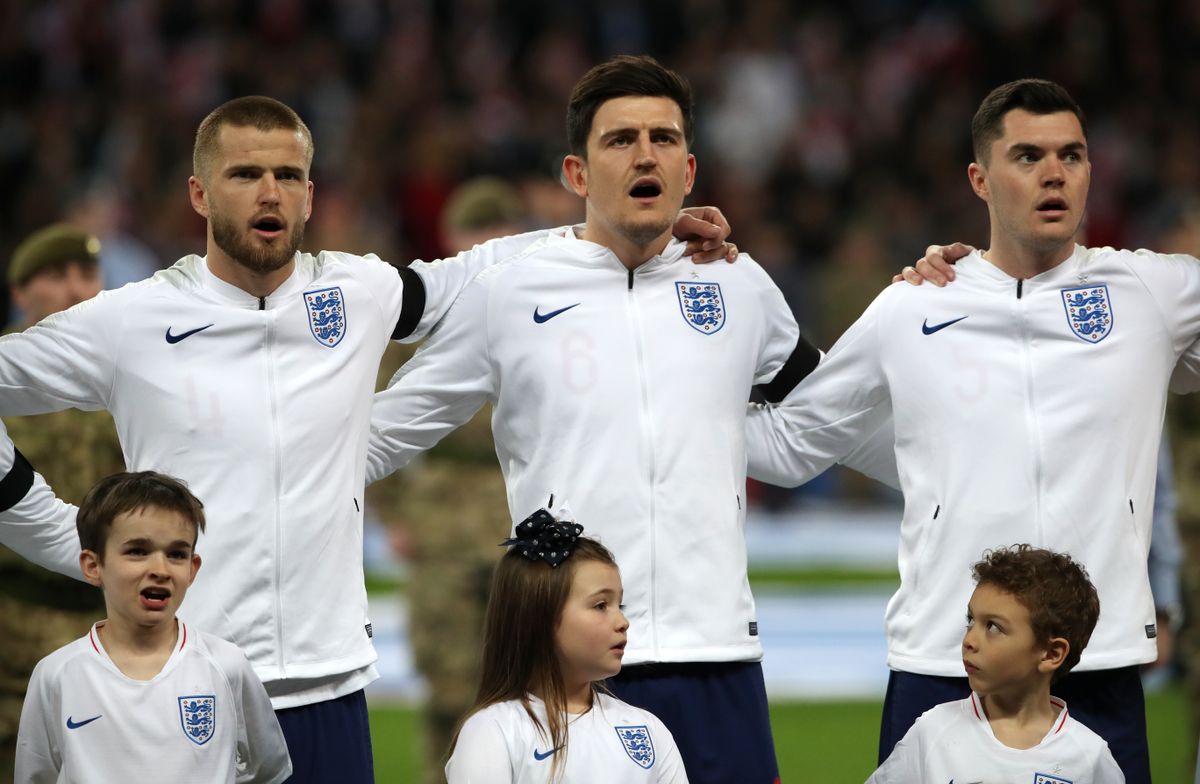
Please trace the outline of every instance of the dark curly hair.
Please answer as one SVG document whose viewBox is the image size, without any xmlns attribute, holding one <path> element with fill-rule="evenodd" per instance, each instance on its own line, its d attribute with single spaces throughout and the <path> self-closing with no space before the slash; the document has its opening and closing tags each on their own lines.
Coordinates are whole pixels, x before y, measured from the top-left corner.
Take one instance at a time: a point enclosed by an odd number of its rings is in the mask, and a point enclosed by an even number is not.
<svg viewBox="0 0 1200 784">
<path fill-rule="evenodd" d="M 972 565 L 972 575 L 978 584 L 988 584 L 1014 596 L 1029 611 L 1034 638 L 1045 643 L 1056 636 L 1068 640 L 1069 651 L 1053 679 L 1058 680 L 1077 664 L 1098 620 L 1100 609 L 1098 595 L 1084 568 L 1068 555 L 1034 547 L 1028 544 L 1019 544 L 984 552 L 984 559 Z"/>
</svg>

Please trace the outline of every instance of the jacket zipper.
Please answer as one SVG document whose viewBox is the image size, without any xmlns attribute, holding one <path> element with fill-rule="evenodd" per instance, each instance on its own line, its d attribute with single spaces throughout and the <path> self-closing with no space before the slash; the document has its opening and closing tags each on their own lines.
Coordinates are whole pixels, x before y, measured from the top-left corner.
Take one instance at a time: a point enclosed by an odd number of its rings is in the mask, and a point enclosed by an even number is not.
<svg viewBox="0 0 1200 784">
<path fill-rule="evenodd" d="M 267 391 L 269 402 L 274 453 L 273 469 L 274 495 L 275 562 L 274 566 L 275 590 L 275 620 L 276 648 L 278 655 L 279 678 L 288 678 L 286 667 L 287 657 L 284 652 L 284 640 L 282 594 L 282 531 L 280 510 L 282 466 L 281 458 L 279 418 L 273 351 L 273 339 L 274 331 L 270 314 L 264 314 L 265 318 L 264 326 L 267 369 Z M 261 311 L 265 311 L 265 298 L 259 298 Z"/>
<path fill-rule="evenodd" d="M 645 360 L 644 337 L 638 304 L 633 290 L 634 270 L 629 269 L 627 279 L 627 301 L 635 347 L 642 412 L 641 421 L 643 440 L 646 446 L 649 465 L 649 547 L 650 569 L 650 621 L 652 660 L 659 660 L 659 644 L 657 632 L 656 545 L 656 522 L 655 503 L 656 465 L 653 434 L 650 430 L 652 420 Z"/>
<path fill-rule="evenodd" d="M 1035 402 L 1035 388 L 1031 350 L 1031 333 L 1027 310 L 1022 299 L 1023 280 L 1018 279 L 1016 308 L 1020 326 L 1020 345 L 1026 390 L 1026 420 L 1033 453 L 1032 463 L 1034 491 L 1034 517 L 1037 540 L 1034 544 L 1041 546 L 1045 541 L 1041 508 L 1043 475 L 1042 460 L 1042 453 Z"/>
</svg>

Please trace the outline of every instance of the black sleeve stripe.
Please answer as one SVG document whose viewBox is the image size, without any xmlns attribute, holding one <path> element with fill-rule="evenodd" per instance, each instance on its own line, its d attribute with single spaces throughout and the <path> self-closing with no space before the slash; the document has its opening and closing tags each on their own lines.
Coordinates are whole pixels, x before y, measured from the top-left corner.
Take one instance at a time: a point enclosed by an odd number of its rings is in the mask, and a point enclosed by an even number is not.
<svg viewBox="0 0 1200 784">
<path fill-rule="evenodd" d="M 27 459 L 14 446 L 14 457 L 13 466 L 0 482 L 0 511 L 6 511 L 21 501 L 29 491 L 34 481 L 34 471 Z"/>
<path fill-rule="evenodd" d="M 778 403 L 816 367 L 820 359 L 820 352 L 801 335 L 791 355 L 771 381 L 755 387 L 769 403 Z"/>
<path fill-rule="evenodd" d="M 425 286 L 419 274 L 408 267 L 396 267 L 403 283 L 401 309 L 399 317 L 391 334 L 391 340 L 400 340 L 412 334 L 417 327 L 425 311 L 426 299 L 426 293 Z"/>
</svg>

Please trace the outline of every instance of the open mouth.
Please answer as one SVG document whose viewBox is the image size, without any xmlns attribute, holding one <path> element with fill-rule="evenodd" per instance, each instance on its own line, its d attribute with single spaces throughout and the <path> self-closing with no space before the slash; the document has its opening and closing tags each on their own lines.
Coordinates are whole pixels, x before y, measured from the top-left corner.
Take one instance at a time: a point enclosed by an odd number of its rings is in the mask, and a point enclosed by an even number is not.
<svg viewBox="0 0 1200 784">
<path fill-rule="evenodd" d="M 1037 211 L 1041 214 L 1049 217 L 1060 216 L 1067 211 L 1067 203 L 1063 199 L 1056 197 L 1051 197 L 1041 202 L 1037 207 Z"/>
<path fill-rule="evenodd" d="M 254 221 L 252 227 L 261 235 L 267 238 L 273 238 L 281 233 L 284 228 L 284 223 L 281 218 L 274 216 L 264 216 Z"/>
<path fill-rule="evenodd" d="M 646 179 L 637 181 L 629 193 L 634 199 L 652 199 L 658 197 L 662 192 L 661 186 L 657 181 Z"/>
<path fill-rule="evenodd" d="M 142 590 L 140 593 L 141 602 L 146 608 L 154 610 L 160 610 L 165 608 L 171 595 L 170 591 L 165 588 L 155 587 L 149 587 Z"/>
</svg>

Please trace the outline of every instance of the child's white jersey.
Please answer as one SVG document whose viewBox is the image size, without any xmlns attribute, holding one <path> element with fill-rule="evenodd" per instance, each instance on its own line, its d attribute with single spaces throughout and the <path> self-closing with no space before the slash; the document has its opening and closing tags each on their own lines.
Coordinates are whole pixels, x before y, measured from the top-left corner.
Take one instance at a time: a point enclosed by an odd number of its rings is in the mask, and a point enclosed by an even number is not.
<svg viewBox="0 0 1200 784">
<path fill-rule="evenodd" d="M 283 781 L 293 770 L 284 738 L 264 688 L 242 651 L 232 644 L 179 622 L 179 643 L 157 677 L 143 682 L 126 677 L 110 659 L 97 634 L 100 622 L 86 636 L 61 648 L 39 662 L 31 678 L 21 717 L 17 743 L 16 780 L 20 784 L 160 781 L 205 784 Z"/>
<path fill-rule="evenodd" d="M 591 711 L 570 718 L 565 764 L 559 781 L 569 784 L 636 784 L 640 782 L 686 784 L 688 778 L 672 735 L 656 716 L 608 695 L 596 693 Z M 551 748 L 547 739 L 535 726 L 520 700 L 511 700 L 489 706 L 471 716 L 465 723 L 445 770 L 448 784 L 548 784 L 555 756 L 564 752 Z M 530 704 L 544 727 L 546 718 L 544 702 L 530 695 Z"/>
<path fill-rule="evenodd" d="M 1016 749 L 1005 745 L 996 738 L 977 697 L 974 693 L 966 699 L 941 704 L 924 713 L 896 746 L 887 760 L 868 780 L 867 784 L 914 784 L 920 782 L 975 782 L 979 784 L 1123 784 L 1125 778 L 1102 738 L 1070 716 L 1065 703 L 1055 697 L 1050 699 L 1062 708 L 1059 716 L 1040 743 L 1030 749 Z"/>
</svg>

